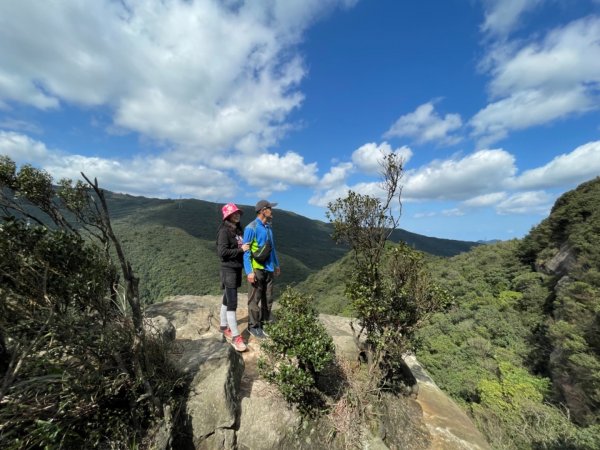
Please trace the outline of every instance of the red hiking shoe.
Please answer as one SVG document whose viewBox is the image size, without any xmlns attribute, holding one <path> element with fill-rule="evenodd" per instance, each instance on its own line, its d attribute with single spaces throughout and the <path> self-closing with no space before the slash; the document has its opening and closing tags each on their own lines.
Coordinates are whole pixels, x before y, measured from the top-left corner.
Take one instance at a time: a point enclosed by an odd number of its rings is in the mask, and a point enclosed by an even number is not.
<svg viewBox="0 0 600 450">
<path fill-rule="evenodd" d="M 231 330 L 228 326 L 227 328 L 221 330 L 222 333 L 226 340 L 231 341 L 233 337 L 232 334 Z"/>
<path fill-rule="evenodd" d="M 231 344 L 234 348 L 235 350 L 239 352 L 243 352 L 247 350 L 247 347 L 241 335 L 239 335 L 232 338 Z"/>
</svg>

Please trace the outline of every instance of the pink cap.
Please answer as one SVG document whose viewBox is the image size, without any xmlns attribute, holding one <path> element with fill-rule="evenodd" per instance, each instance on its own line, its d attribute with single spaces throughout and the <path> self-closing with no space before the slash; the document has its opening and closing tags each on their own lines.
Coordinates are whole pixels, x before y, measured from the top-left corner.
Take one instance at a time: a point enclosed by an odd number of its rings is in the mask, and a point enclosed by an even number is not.
<svg viewBox="0 0 600 450">
<path fill-rule="evenodd" d="M 234 203 L 228 203 L 222 207 L 223 220 L 227 219 L 229 216 L 236 212 L 238 212 L 243 215 L 243 211 L 238 208 Z"/>
</svg>

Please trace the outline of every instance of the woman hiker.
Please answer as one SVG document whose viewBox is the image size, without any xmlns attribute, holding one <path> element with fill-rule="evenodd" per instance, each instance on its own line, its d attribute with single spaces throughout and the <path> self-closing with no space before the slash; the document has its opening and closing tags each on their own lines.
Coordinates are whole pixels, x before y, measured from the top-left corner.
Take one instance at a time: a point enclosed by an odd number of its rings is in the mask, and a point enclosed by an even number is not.
<svg viewBox="0 0 600 450">
<path fill-rule="evenodd" d="M 220 328 L 225 338 L 231 341 L 231 345 L 239 352 L 244 352 L 247 348 L 238 329 L 236 316 L 237 302 L 237 288 L 241 286 L 243 261 L 244 252 L 249 249 L 249 244 L 243 244 L 243 230 L 240 223 L 242 211 L 233 203 L 228 203 L 222 207 L 223 220 L 219 228 L 217 236 L 217 253 L 221 261 L 221 282 L 223 290 L 223 299 L 220 314 Z"/>
</svg>

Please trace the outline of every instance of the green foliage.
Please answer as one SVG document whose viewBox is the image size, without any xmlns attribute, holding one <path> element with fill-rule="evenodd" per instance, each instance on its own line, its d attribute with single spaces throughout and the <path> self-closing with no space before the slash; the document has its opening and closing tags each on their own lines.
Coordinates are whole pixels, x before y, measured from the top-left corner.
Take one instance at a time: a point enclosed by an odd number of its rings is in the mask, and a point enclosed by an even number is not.
<svg viewBox="0 0 600 450">
<path fill-rule="evenodd" d="M 472 404 L 472 412 L 477 423 L 489 434 L 498 438 L 495 442 L 498 447 L 504 448 L 594 449 L 600 444 L 600 435 L 594 435 L 594 430 L 598 432 L 598 427 L 578 428 L 572 425 L 563 411 L 544 402 L 550 390 L 550 380 L 531 375 L 524 369 L 505 362 L 500 362 L 498 366 L 497 378 L 481 380 L 478 387 L 481 402 Z M 493 428 L 499 426 L 505 431 L 503 432 Z"/>
<path fill-rule="evenodd" d="M 108 199 L 111 210 L 117 218 L 114 222 L 115 229 L 135 267 L 141 283 L 140 294 L 146 304 L 164 300 L 167 296 L 181 294 L 216 294 L 220 291 L 219 272 L 220 263 L 215 250 L 215 239 L 220 220 L 220 205 L 196 200 L 183 200 L 179 201 L 148 199 L 117 194 L 110 194 Z M 278 255 L 283 268 L 275 288 L 297 283 L 326 264 L 341 256 L 346 250 L 331 243 L 328 230 L 321 223 L 284 211 L 277 211 L 274 226 Z M 241 206 L 245 212 L 241 223 L 245 224 L 254 218 L 253 208 Z M 244 283 L 241 289 L 247 289 Z"/>
<path fill-rule="evenodd" d="M 353 309 L 367 331 L 367 344 L 374 348 L 381 374 L 381 387 L 394 389 L 403 381 L 399 364 L 404 353 L 413 348 L 415 332 L 432 314 L 449 306 L 452 300 L 449 294 L 430 280 L 422 254 L 403 244 L 389 245 L 381 263 L 379 274 L 379 291 L 376 297 L 359 269 L 355 275 L 351 277 L 347 290 L 347 295 L 351 300 Z"/>
<path fill-rule="evenodd" d="M 1 374 L 8 385 L 1 401 L 0 416 L 0 440 L 2 448 L 63 447 L 67 448 L 97 446 L 109 436 L 114 443 L 127 443 L 153 416 L 153 405 L 147 400 L 136 403 L 136 399 L 144 394 L 144 387 L 133 373 L 131 344 L 135 336 L 131 322 L 122 316 L 110 299 L 107 282 L 114 280 L 115 269 L 105 261 L 103 253 L 77 236 L 40 227 L 28 228 L 17 221 L 7 221 L 0 228 L 1 279 L 0 298 L 0 327 L 10 340 L 8 347 L 11 366 L 15 368 L 13 377 L 10 370 Z M 153 361 L 157 377 L 170 376 L 168 363 L 163 359 Z M 171 392 L 158 392 L 162 396 Z"/>
<path fill-rule="evenodd" d="M 21 302 L 26 303 L 26 298 L 44 299 L 55 304 L 56 312 L 64 312 L 71 307 L 84 308 L 90 306 L 90 302 L 94 302 L 93 307 L 101 313 L 111 307 L 102 299 L 107 293 L 107 283 L 116 279 L 116 270 L 102 255 L 100 249 L 91 244 L 87 244 L 79 235 L 59 230 L 52 231 L 45 227 L 28 227 L 14 218 L 6 220 L 0 227 L 0 252 L 3 256 L 0 268 L 4 286 L 0 290 L 6 295 L 17 295 L 22 298 Z M 6 315 L 9 317 L 17 312 L 12 311 Z M 8 303 L 1 305 L 9 308 Z"/>
<path fill-rule="evenodd" d="M 280 306 L 277 311 L 277 321 L 267 328 L 270 338 L 262 344 L 263 354 L 259 360 L 258 365 L 260 373 L 269 381 L 277 385 L 287 401 L 296 404 L 304 411 L 308 411 L 317 404 L 319 393 L 315 386 L 316 378 L 334 359 L 334 347 L 332 339 L 327 333 L 323 325 L 319 322 L 316 310 L 312 307 L 312 299 L 292 289 L 288 289 L 281 295 Z"/>
<path fill-rule="evenodd" d="M 476 422 L 495 448 L 514 448 L 585 449 L 600 448 L 598 425 L 600 418 L 600 351 L 600 276 L 597 268 L 600 257 L 598 238 L 600 234 L 600 177 L 564 195 L 556 202 L 551 214 L 524 239 L 475 248 L 468 253 L 444 260 L 432 260 L 432 271 L 439 282 L 456 297 L 456 307 L 444 314 L 436 314 L 427 326 L 417 333 L 421 345 L 416 354 L 441 387 L 470 409 Z M 547 267 L 560 251 L 566 262 L 552 273 Z"/>
<path fill-rule="evenodd" d="M 179 229 L 162 226 L 141 224 L 134 227 L 117 223 L 114 228 L 122 242 L 124 248 L 136 269 L 136 273 L 140 280 L 140 295 L 145 304 L 150 304 L 172 295 L 216 295 L 221 292 L 219 271 L 220 263 L 216 255 L 214 242 L 196 239 Z"/>
<path fill-rule="evenodd" d="M 390 241 L 398 243 L 403 242 L 420 251 L 433 255 L 447 257 L 451 257 L 470 250 L 477 246 L 482 245 L 476 242 L 437 238 L 409 232 L 402 229 L 395 229 L 389 237 Z"/>
<path fill-rule="evenodd" d="M 191 268 L 199 275 L 189 292 L 214 292 L 218 287 L 218 270 L 219 262 L 215 249 L 216 232 L 221 221 L 221 205 L 198 200 L 161 200 L 110 193 L 107 197 L 115 225 L 121 237 L 127 240 L 128 250 L 132 255 L 132 261 L 140 272 L 141 281 L 147 281 L 143 274 L 153 272 L 152 282 L 164 285 L 170 284 L 177 288 L 189 287 L 188 281 L 178 279 L 178 274 L 168 268 L 176 256 L 176 249 L 185 249 L 185 253 L 193 252 L 198 255 L 193 261 L 188 257 L 190 269 L 183 269 L 182 278 L 187 278 Z M 331 231 L 324 223 L 306 218 L 287 211 L 277 210 L 274 214 L 273 228 L 277 251 L 282 267 L 282 274 L 276 285 L 294 284 L 303 280 L 310 274 L 341 257 L 348 249 L 332 244 L 330 237 Z M 244 211 L 241 225 L 245 225 L 256 217 L 253 207 L 238 205 Z M 145 233 L 148 228 L 152 229 L 151 246 L 146 245 Z M 152 290 L 152 301 L 163 301 L 157 290 Z M 164 233 L 166 242 L 161 242 L 160 232 Z M 203 276 L 203 272 L 211 275 Z"/>
<path fill-rule="evenodd" d="M 551 214 L 524 239 L 479 246 L 452 258 L 424 257 L 432 279 L 454 298 L 454 307 L 447 311 L 433 314 L 428 323 L 416 331 L 417 356 L 439 385 L 469 411 L 494 448 L 600 449 L 598 392 L 600 345 L 600 219 L 600 177 L 565 195 L 554 207 Z M 351 314 L 340 287 L 343 280 L 356 277 L 354 255 L 350 254 L 309 278 L 298 287 L 317 297 L 317 306 L 326 312 Z M 571 253 L 569 272 L 557 275 L 544 269 L 544 265 L 561 250 Z M 521 392 L 526 387 L 531 389 L 521 403 L 503 392 Z M 502 375 L 502 365 L 511 367 L 521 381 Z M 499 402 L 491 402 L 493 392 L 501 394 L 498 398 L 510 406 L 504 414 Z M 355 292 L 364 292 L 363 286 Z"/>
<path fill-rule="evenodd" d="M 315 307 L 320 313 L 348 316 L 352 316 L 352 309 L 348 299 L 345 293 L 345 285 L 347 280 L 351 277 L 353 269 L 352 258 L 352 254 L 349 252 L 339 260 L 325 267 L 316 273 L 309 275 L 307 279 L 301 282 L 295 286 L 297 290 L 304 292 L 311 296 L 315 299 Z"/>
<path fill-rule="evenodd" d="M 540 223 L 522 242 L 519 248 L 519 256 L 532 266 L 543 268 L 560 252 L 570 263 L 557 269 L 557 277 L 551 281 L 555 295 L 546 307 L 552 313 L 543 336 L 552 350 L 552 357 L 548 362 L 548 370 L 552 375 L 559 394 L 563 398 L 576 422 L 583 425 L 597 424 L 599 420 L 600 400 L 600 295 L 600 277 L 597 272 L 600 265 L 600 178 L 596 178 L 561 196 L 556 202 L 549 217 Z M 559 278 L 568 270 L 568 277 Z"/>
<path fill-rule="evenodd" d="M 32 448 L 129 448 L 143 436 L 145 428 L 161 414 L 160 403 L 168 398 L 177 381 L 162 343 L 147 339 L 138 326 L 141 316 L 133 310 L 135 303 L 129 302 L 130 309 L 120 307 L 119 294 L 127 298 L 126 287 L 119 284 L 119 275 L 107 252 L 110 223 L 95 210 L 89 210 L 90 193 L 80 184 L 72 186 L 68 180 L 61 181 L 58 197 L 48 174 L 25 165 L 17 174 L 15 165 L 7 158 L 0 158 L 0 206 L 4 214 L 0 227 L 0 447 L 9 449 Z M 66 216 L 79 220 L 76 226 L 68 222 Z"/>
<path fill-rule="evenodd" d="M 519 410 L 523 403 L 530 402 L 541 403 L 549 391 L 550 383 L 548 379 L 538 378 L 530 375 L 527 371 L 508 362 L 501 361 L 498 365 L 498 377 L 495 379 L 485 379 L 480 381 L 478 385 L 478 392 L 480 400 L 480 404 L 502 414 L 507 414 L 507 419 L 512 418 Z"/>
<path fill-rule="evenodd" d="M 365 349 L 374 383 L 379 387 L 397 392 L 406 381 L 402 364 L 402 355 L 411 348 L 414 333 L 429 315 L 449 304 L 450 298 L 444 290 L 431 283 L 424 264 L 422 255 L 405 244 L 391 245 L 386 248 L 386 242 L 400 220 L 392 214 L 392 202 L 399 199 L 399 184 L 402 174 L 402 161 L 399 156 L 391 154 L 385 156 L 382 162 L 382 186 L 385 196 L 384 200 L 350 191 L 347 197 L 338 199 L 329 204 L 327 214 L 334 227 L 333 240 L 350 245 L 354 259 L 351 274 L 347 277 L 345 293 L 361 327 L 357 339 L 366 330 Z"/>
<path fill-rule="evenodd" d="M 479 426 L 496 448 L 531 448 L 531 444 L 543 434 L 551 435 L 553 442 L 558 442 L 560 433 L 550 433 L 538 425 L 537 430 L 545 430 L 535 437 L 534 421 L 538 419 L 553 426 L 570 427 L 568 421 L 558 409 L 545 405 L 547 380 L 529 372 L 524 367 L 535 347 L 531 346 L 532 329 L 544 323 L 543 306 L 550 292 L 544 284 L 545 277 L 540 274 L 531 274 L 528 266 L 520 262 L 516 255 L 517 240 L 479 247 L 450 259 L 432 259 L 430 269 L 437 281 L 455 297 L 455 307 L 444 313 L 435 314 L 427 325 L 417 332 L 419 344 L 417 355 L 439 385 L 470 410 Z M 523 403 L 517 402 L 522 396 Z"/>
<path fill-rule="evenodd" d="M 595 179 L 582 184 L 575 189 L 564 194 L 555 202 L 549 217 L 545 219 L 525 237 L 519 247 L 519 255 L 526 263 L 533 264 L 543 262 L 541 252 L 546 251 L 546 255 L 551 254 L 565 244 L 571 246 L 575 252 L 579 254 L 579 267 L 600 267 L 600 177 Z"/>
<path fill-rule="evenodd" d="M 568 434 L 562 438 L 562 442 L 555 448 L 563 450 L 595 450 L 600 448 L 600 425 L 593 425 L 588 427 L 571 429 Z"/>
</svg>

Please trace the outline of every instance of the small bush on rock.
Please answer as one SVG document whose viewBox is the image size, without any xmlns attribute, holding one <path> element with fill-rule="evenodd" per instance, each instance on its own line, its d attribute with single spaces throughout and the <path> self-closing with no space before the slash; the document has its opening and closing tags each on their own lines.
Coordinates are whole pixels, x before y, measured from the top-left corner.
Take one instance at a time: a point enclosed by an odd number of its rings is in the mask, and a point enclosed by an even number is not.
<svg viewBox="0 0 600 450">
<path fill-rule="evenodd" d="M 313 299 L 289 288 L 282 295 L 277 316 L 277 322 L 271 325 L 267 330 L 271 338 L 262 345 L 263 353 L 258 362 L 259 372 L 270 382 L 278 386 L 285 399 L 289 402 L 298 405 L 302 411 L 306 412 L 314 408 L 320 397 L 319 391 L 316 387 L 316 378 L 333 360 L 335 355 L 333 341 L 319 321 L 317 312 L 312 305 Z"/>
</svg>

